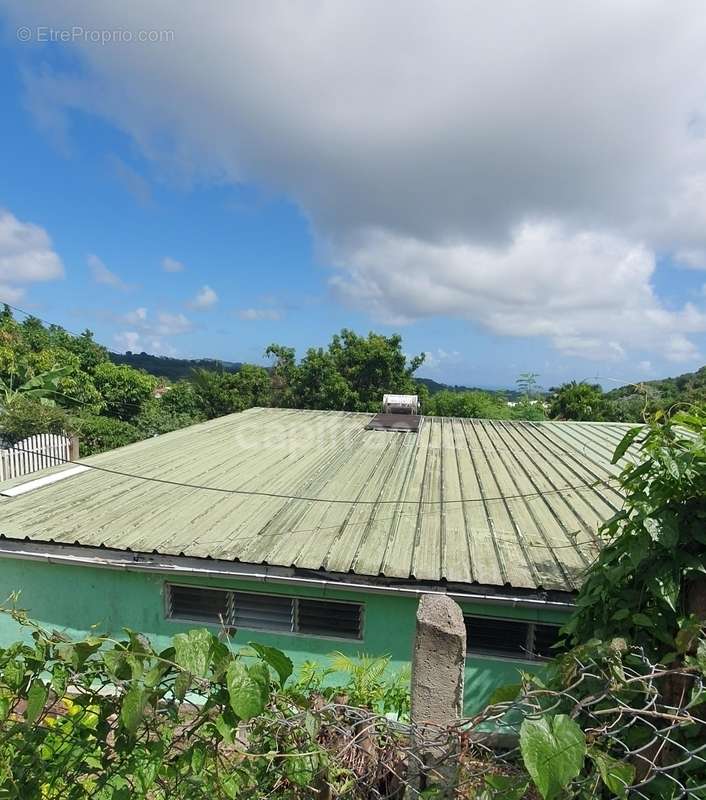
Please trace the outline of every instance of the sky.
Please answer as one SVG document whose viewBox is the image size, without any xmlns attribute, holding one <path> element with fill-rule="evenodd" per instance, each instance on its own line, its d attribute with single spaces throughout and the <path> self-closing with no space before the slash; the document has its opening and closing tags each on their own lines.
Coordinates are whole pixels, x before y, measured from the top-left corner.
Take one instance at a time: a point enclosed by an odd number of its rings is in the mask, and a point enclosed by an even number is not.
<svg viewBox="0 0 706 800">
<path fill-rule="evenodd" d="M 261 4 L 238 2 L 44 2 L 0 0 L 0 299 L 78 332 L 88 327 L 110 349 L 263 363 L 265 347 L 274 342 L 304 350 L 326 344 L 341 327 L 403 335 L 405 353 L 427 353 L 420 375 L 455 384 L 506 388 L 530 370 L 545 388 L 570 379 L 597 379 L 606 386 L 696 370 L 706 362 L 706 17 L 700 2 L 605 1 L 582 4 L 509 2 L 285 0 Z"/>
</svg>

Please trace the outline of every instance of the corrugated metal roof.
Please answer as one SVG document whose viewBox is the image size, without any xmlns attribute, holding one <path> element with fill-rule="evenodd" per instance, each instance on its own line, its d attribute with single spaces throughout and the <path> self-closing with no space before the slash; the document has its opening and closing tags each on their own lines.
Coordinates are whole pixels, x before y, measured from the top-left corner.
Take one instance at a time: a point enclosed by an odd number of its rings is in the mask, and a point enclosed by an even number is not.
<svg viewBox="0 0 706 800">
<path fill-rule="evenodd" d="M 516 422 L 426 417 L 418 434 L 365 430 L 372 414 L 274 409 L 251 409 L 83 460 L 88 465 L 193 485 L 177 486 L 92 470 L 13 498 L 0 498 L 0 534 L 4 537 L 229 560 L 400 579 L 572 591 L 596 553 L 596 529 L 623 504 L 613 479 L 620 469 L 609 461 L 628 425 L 610 423 Z M 207 492 L 197 484 L 223 490 Z M 232 490 L 261 493 L 233 495 Z"/>
</svg>

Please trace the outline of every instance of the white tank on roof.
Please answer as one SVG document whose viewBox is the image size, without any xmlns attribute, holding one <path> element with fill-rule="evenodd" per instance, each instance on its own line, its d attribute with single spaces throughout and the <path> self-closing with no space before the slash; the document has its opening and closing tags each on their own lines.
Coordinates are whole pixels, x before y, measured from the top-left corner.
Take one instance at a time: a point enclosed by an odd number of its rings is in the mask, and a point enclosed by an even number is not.
<svg viewBox="0 0 706 800">
<path fill-rule="evenodd" d="M 383 403 L 382 407 L 383 413 L 402 414 L 413 414 L 415 415 L 419 413 L 419 400 L 417 395 L 385 394 L 383 397 Z"/>
</svg>

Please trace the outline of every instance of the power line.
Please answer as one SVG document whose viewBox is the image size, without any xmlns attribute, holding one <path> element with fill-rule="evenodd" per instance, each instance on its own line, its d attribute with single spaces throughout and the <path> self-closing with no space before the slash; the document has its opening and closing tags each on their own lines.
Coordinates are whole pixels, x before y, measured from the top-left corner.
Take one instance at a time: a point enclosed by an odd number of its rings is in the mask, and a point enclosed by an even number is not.
<svg viewBox="0 0 706 800">
<path fill-rule="evenodd" d="M 83 334 L 77 333 L 66 328 L 58 323 L 49 321 L 40 317 L 33 313 L 25 310 L 5 301 L 0 297 L 0 304 L 9 308 L 16 312 L 28 317 L 36 319 L 49 327 L 59 328 L 75 338 L 83 338 Z M 122 356 L 124 354 L 98 341 L 91 339 L 93 343 L 113 354 Z"/>
<path fill-rule="evenodd" d="M 550 490 L 491 497 L 459 498 L 439 500 L 406 499 L 386 500 L 352 500 L 337 498 L 325 498 L 310 496 L 209 486 L 176 481 L 164 478 L 145 476 L 105 467 L 45 454 L 40 451 L 14 446 L 17 451 L 38 455 L 42 455 L 60 463 L 71 464 L 92 470 L 126 478 L 197 490 L 213 491 L 218 493 L 271 498 L 276 499 L 354 506 L 369 505 L 373 506 L 411 504 L 420 505 L 448 505 L 478 502 L 482 503 L 541 497 L 571 491 L 594 489 L 600 484 L 610 488 L 610 481 L 617 481 L 617 478 L 598 479 L 591 483 L 583 483 Z"/>
</svg>

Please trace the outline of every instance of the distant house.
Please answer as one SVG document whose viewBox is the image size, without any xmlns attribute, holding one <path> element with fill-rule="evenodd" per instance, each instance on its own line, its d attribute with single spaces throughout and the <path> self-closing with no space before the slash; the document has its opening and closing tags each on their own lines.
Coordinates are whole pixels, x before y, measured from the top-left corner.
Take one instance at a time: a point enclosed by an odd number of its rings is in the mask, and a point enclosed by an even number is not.
<svg viewBox="0 0 706 800">
<path fill-rule="evenodd" d="M 0 584 L 6 594 L 21 589 L 20 606 L 45 625 L 83 634 L 93 626 L 117 633 L 124 625 L 146 633 L 163 645 L 175 632 L 203 624 L 233 627 L 235 642 L 260 641 L 285 649 L 298 664 L 307 659 L 324 661 L 330 652 L 390 654 L 396 667 L 410 660 L 417 601 L 421 591 L 447 592 L 460 603 L 466 616 L 468 637 L 466 689 L 468 711 L 477 707 L 497 684 L 515 681 L 518 669 L 534 669 L 548 653 L 587 568 L 597 553 L 597 527 L 622 505 L 610 456 L 628 426 L 604 423 L 516 422 L 424 417 L 418 431 L 368 429 L 372 414 L 258 408 L 203 423 L 84 460 L 84 465 L 64 465 L 0 485 Z M 18 636 L 12 620 L 1 618 L 0 643 Z"/>
</svg>

